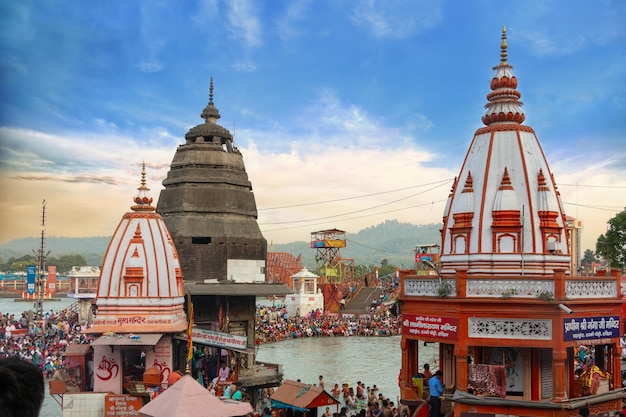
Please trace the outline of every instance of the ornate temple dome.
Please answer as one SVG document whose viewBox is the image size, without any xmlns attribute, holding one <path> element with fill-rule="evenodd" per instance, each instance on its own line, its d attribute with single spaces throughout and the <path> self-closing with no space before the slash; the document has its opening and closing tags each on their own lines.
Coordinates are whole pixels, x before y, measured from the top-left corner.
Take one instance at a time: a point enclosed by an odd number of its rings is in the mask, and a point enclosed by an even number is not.
<svg viewBox="0 0 626 417">
<path fill-rule="evenodd" d="M 217 124 L 220 114 L 213 101 L 213 80 L 211 77 L 208 103 L 201 114 L 204 122 L 190 129 L 185 136 L 185 144 L 178 145 L 158 199 L 157 212 L 162 215 L 180 256 L 182 271 L 188 284 L 215 280 L 219 282 L 234 281 L 264 281 L 265 261 L 267 254 L 267 243 L 260 230 L 257 220 L 257 209 L 251 183 L 246 172 L 243 156 L 234 144 L 232 135 L 228 130 Z"/>
<path fill-rule="evenodd" d="M 158 333 L 179 332 L 186 328 L 186 316 L 183 309 L 184 297 L 183 279 L 177 252 L 167 228 L 160 215 L 156 213 L 146 185 L 145 164 L 142 168 L 141 185 L 130 212 L 124 214 L 111 239 L 103 260 L 97 293 L 97 303 L 98 311 L 92 328 L 88 329 L 88 333 Z"/>
<path fill-rule="evenodd" d="M 476 130 L 459 175 L 455 181 L 444 212 L 442 238 L 441 274 L 453 274 L 458 270 L 467 270 L 468 276 L 484 276 L 552 275 L 555 269 L 569 269 L 569 258 L 565 217 L 559 193 L 534 129 L 522 124 L 525 119 L 515 76 L 507 60 L 506 28 L 502 30 L 501 59 L 490 85 L 492 90 L 487 96 L 486 112 L 482 119 L 486 127 Z"/>
</svg>

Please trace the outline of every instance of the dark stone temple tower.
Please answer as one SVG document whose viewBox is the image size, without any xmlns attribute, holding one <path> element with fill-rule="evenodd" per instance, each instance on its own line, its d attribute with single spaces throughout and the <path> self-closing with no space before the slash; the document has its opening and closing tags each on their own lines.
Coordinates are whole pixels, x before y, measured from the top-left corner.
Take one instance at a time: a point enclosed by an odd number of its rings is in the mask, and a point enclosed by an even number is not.
<svg viewBox="0 0 626 417">
<path fill-rule="evenodd" d="M 228 130 L 217 124 L 220 114 L 213 102 L 213 81 L 211 78 L 209 102 L 200 116 L 206 121 L 190 129 L 185 136 L 185 143 L 177 148 L 158 200 L 157 211 L 163 218 L 171 234 L 178 252 L 185 282 L 253 282 L 264 281 L 267 244 L 257 224 L 257 210 L 251 183 L 248 179 L 241 152 L 233 145 L 233 137 Z"/>
</svg>

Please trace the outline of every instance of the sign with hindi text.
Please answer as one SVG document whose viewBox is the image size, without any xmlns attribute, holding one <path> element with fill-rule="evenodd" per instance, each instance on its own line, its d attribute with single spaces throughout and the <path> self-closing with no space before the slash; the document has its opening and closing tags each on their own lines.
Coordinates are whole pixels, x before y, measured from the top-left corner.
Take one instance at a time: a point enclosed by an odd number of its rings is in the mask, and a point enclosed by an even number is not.
<svg viewBox="0 0 626 417">
<path fill-rule="evenodd" d="M 228 349 L 236 349 L 245 350 L 247 346 L 247 336 L 240 336 L 208 330 L 194 327 L 192 330 L 192 341 L 194 342 L 206 344 L 217 347 L 220 347 Z"/>
<path fill-rule="evenodd" d="M 402 334 L 413 336 L 420 336 L 454 340 L 458 340 L 458 334 L 459 320 L 456 318 L 451 318 L 428 315 L 422 315 L 402 314 Z"/>
<path fill-rule="evenodd" d="M 572 341 L 611 338 L 618 338 L 620 335 L 620 320 L 619 316 L 600 316 L 596 317 L 569 318 L 563 320 L 564 328 L 564 341 Z"/>
</svg>

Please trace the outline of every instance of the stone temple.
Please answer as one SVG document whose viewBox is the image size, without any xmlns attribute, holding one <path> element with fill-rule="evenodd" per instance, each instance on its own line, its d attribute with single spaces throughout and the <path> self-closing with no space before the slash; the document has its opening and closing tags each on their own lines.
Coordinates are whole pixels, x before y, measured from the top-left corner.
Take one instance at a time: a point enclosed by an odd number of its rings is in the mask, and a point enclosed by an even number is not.
<svg viewBox="0 0 626 417">
<path fill-rule="evenodd" d="M 248 178 L 241 153 L 233 144 L 233 137 L 229 131 L 216 122 L 221 116 L 213 101 L 213 82 L 211 78 L 209 103 L 200 115 L 205 121 L 189 130 L 185 136 L 185 143 L 177 148 L 158 200 L 157 212 L 162 215 L 178 251 L 185 282 L 255 282 L 264 281 L 267 243 L 257 224 L 257 209 L 251 183 Z"/>
</svg>

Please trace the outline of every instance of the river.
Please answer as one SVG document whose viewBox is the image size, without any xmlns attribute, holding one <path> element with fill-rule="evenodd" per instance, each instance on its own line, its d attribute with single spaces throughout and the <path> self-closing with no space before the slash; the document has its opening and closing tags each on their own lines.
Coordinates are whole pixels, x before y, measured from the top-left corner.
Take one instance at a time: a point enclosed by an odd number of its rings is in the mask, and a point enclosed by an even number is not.
<svg viewBox="0 0 626 417">
<path fill-rule="evenodd" d="M 270 344 L 260 345 L 256 359 L 261 362 L 279 363 L 283 365 L 284 378 L 295 380 L 299 379 L 304 383 L 314 384 L 318 382 L 319 375 L 323 375 L 326 383 L 326 390 L 330 391 L 334 383 L 342 384 L 346 382 L 353 386 L 360 380 L 370 387 L 375 384 L 384 395 L 397 403 L 399 392 L 397 381 L 401 362 L 400 343 L 400 335 L 389 337 L 319 337 L 296 339 Z M 16 302 L 11 299 L 0 299 L 0 312 L 11 312 L 17 314 L 32 307 L 32 303 Z M 46 395 L 40 417 L 62 417 L 60 406 L 48 394 L 46 385 Z M 430 362 L 432 370 L 439 369 L 434 359 L 435 343 L 420 347 L 420 357 L 423 362 Z M 72 303 L 71 298 L 60 301 L 43 303 L 46 311 L 61 309 Z"/>
</svg>

